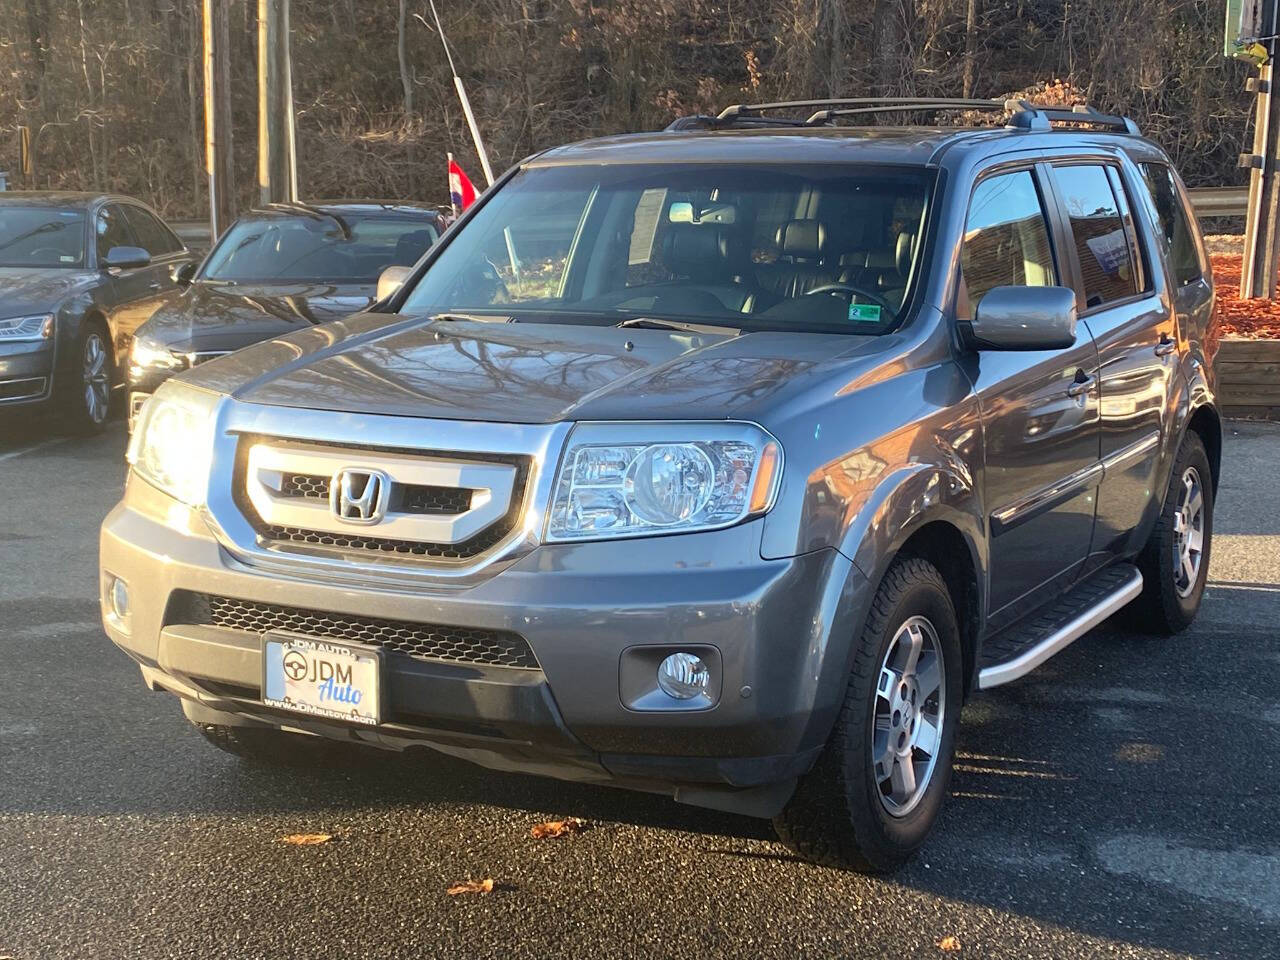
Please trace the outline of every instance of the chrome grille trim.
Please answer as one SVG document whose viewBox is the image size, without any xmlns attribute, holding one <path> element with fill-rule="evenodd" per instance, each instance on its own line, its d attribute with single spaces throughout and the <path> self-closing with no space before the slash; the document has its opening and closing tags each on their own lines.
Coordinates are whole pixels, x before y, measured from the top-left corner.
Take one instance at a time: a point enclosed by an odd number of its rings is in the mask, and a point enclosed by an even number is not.
<svg viewBox="0 0 1280 960">
<path fill-rule="evenodd" d="M 519 559 L 538 545 L 555 469 L 571 424 L 514 424 L 398 417 L 250 404 L 228 397 L 219 402 L 206 519 L 231 563 L 288 578 L 413 589 L 426 585 L 465 587 L 480 582 Z M 517 520 L 501 539 L 477 555 L 448 562 L 435 562 L 383 551 L 316 549 L 303 544 L 277 544 L 261 534 L 237 501 L 235 479 L 244 437 L 264 436 L 283 442 L 326 444 L 351 449 L 378 449 L 397 453 L 448 454 L 475 459 L 523 458 L 527 468 Z"/>
</svg>

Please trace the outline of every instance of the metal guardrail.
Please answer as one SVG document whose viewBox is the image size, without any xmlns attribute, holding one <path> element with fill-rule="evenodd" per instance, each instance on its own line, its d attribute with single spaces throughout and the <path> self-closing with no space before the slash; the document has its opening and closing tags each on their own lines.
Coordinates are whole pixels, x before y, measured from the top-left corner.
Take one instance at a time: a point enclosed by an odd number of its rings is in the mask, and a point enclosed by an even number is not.
<svg viewBox="0 0 1280 960">
<path fill-rule="evenodd" d="M 1248 187 L 1202 187 L 1188 190 L 1196 214 L 1198 218 L 1246 216 L 1247 212 L 1249 191 Z"/>
</svg>

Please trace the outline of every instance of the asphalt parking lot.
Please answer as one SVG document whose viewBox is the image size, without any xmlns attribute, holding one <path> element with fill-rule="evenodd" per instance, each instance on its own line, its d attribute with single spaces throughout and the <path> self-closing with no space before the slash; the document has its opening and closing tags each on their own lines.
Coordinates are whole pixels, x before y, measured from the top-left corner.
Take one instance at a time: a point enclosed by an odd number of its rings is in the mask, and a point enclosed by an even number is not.
<svg viewBox="0 0 1280 960">
<path fill-rule="evenodd" d="M 1229 430 L 1208 596 L 1196 627 L 1170 641 L 1099 628 L 1027 679 L 973 699 L 964 713 L 957 777 L 938 832 L 918 860 L 892 879 L 874 879 L 808 866 L 774 839 L 769 824 L 680 806 L 666 799 L 489 772 L 431 754 L 298 772 L 251 769 L 209 747 L 187 726 L 171 696 L 146 692 L 132 663 L 106 640 L 99 626 L 95 584 L 98 523 L 118 496 L 124 473 L 122 426 L 92 440 L 45 439 L 37 429 L 10 423 L 0 429 L 0 958 L 36 958 L 551 957 L 1278 957 L 1280 949 L 1280 426 L 1234 423 Z M 591 829 L 568 838 L 533 840 L 528 832 L 539 820 L 584 817 Z M 449 897 L 445 888 L 466 878 L 496 880 L 492 894 Z M 285 834 L 321 832 L 336 838 L 323 846 L 295 847 L 277 842 Z"/>
</svg>

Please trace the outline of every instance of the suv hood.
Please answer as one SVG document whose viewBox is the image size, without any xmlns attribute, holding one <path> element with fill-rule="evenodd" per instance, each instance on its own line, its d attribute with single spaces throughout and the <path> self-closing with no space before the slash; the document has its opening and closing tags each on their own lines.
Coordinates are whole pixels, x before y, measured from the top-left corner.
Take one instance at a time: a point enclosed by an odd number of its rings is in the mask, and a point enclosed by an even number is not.
<svg viewBox="0 0 1280 960">
<path fill-rule="evenodd" d="M 764 405 L 774 409 L 786 398 L 852 365 L 863 366 L 898 338 L 776 332 L 751 333 L 740 336 L 562 324 L 520 324 L 415 319 L 367 313 L 262 344 L 203 365 L 183 375 L 183 379 L 251 403 L 359 413 L 516 423 L 542 423 L 569 420 L 699 419 L 752 418 Z"/>
</svg>

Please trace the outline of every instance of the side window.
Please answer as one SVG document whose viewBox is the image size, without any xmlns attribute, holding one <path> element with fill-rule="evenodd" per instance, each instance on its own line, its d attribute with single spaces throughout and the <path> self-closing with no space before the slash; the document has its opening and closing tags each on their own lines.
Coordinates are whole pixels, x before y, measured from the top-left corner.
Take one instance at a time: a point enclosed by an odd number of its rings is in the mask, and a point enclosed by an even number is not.
<svg viewBox="0 0 1280 960">
<path fill-rule="evenodd" d="M 97 255 L 100 262 L 114 246 L 136 246 L 135 238 L 122 213 L 121 207 L 117 204 L 108 204 L 101 209 L 97 217 L 95 227 Z"/>
<path fill-rule="evenodd" d="M 1151 217 L 1157 228 L 1161 248 L 1177 286 L 1181 287 L 1201 279 L 1203 273 L 1193 234 L 1186 213 L 1181 194 L 1171 169 L 1164 164 L 1148 163 L 1141 166 L 1149 194 Z"/>
<path fill-rule="evenodd" d="M 1030 171 L 1022 170 L 990 177 L 978 184 L 971 201 L 961 255 L 962 271 L 971 307 L 975 307 L 986 293 L 997 286 L 1051 286 L 1056 284 L 1056 276 L 1044 211 L 1034 179 Z"/>
<path fill-rule="evenodd" d="M 154 216 L 143 208 L 131 205 L 127 205 L 122 208 L 137 239 L 137 244 L 153 256 L 157 257 L 180 251 L 182 247 L 181 242 Z"/>
<path fill-rule="evenodd" d="M 1086 308 L 1094 308 L 1135 295 L 1139 290 L 1130 239 L 1120 209 L 1105 168 L 1100 165 L 1073 165 L 1055 167 L 1055 177 L 1066 208 L 1084 283 Z"/>
</svg>

